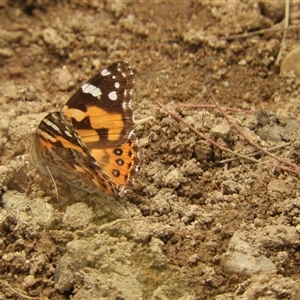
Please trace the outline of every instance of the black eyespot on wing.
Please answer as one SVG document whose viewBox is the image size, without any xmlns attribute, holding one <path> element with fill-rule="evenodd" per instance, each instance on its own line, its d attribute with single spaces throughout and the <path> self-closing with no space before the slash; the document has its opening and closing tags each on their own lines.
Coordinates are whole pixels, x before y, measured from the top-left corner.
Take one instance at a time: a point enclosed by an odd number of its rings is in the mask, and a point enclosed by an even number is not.
<svg viewBox="0 0 300 300">
<path fill-rule="evenodd" d="M 120 156 L 123 154 L 123 150 L 119 148 L 115 149 L 113 151 L 115 155 Z"/>
</svg>

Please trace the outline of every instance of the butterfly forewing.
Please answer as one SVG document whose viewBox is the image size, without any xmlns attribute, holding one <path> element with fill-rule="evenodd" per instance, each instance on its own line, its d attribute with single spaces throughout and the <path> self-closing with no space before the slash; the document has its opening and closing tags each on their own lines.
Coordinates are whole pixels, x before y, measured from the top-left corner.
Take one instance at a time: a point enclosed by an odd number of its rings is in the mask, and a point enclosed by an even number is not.
<svg viewBox="0 0 300 300">
<path fill-rule="evenodd" d="M 129 64 L 124 61 L 120 61 L 113 64 L 95 75 L 82 86 L 70 99 L 63 108 L 62 111 L 70 118 L 72 123 L 88 147 L 105 148 L 123 144 L 127 140 L 133 129 L 134 122 L 131 104 L 134 82 L 133 73 Z"/>
</svg>

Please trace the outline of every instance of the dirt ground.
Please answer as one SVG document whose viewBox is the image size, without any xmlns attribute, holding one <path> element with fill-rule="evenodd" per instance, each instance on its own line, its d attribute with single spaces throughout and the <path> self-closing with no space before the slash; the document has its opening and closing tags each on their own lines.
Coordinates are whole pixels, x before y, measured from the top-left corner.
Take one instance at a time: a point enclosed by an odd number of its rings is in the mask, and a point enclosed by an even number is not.
<svg viewBox="0 0 300 300">
<path fill-rule="evenodd" d="M 150 299 L 154 300 L 239 299 L 300 299 L 300 213 L 299 168 L 276 161 L 267 155 L 256 154 L 257 162 L 241 159 L 221 162 L 235 156 L 210 144 L 158 106 L 157 101 L 165 104 L 203 134 L 236 153 L 244 154 L 256 151 L 227 121 L 216 108 L 187 107 L 182 104 L 212 104 L 212 94 L 224 106 L 252 111 L 229 112 L 230 116 L 252 140 L 267 149 L 285 145 L 271 152 L 295 165 L 300 165 L 300 94 L 300 62 L 299 41 L 300 3 L 292 3 L 290 9 L 290 24 L 294 28 L 286 32 L 285 45 L 278 63 L 277 58 L 284 32 L 280 30 L 243 37 L 228 37 L 267 28 L 278 29 L 284 27 L 284 2 L 255 3 L 251 1 L 231 2 L 142 2 L 58 1 L 42 0 L 0 1 L 0 95 L 1 107 L 0 130 L 0 299 Z M 74 91 L 98 70 L 125 58 L 132 66 L 136 78 L 133 107 L 136 120 L 153 117 L 135 127 L 139 139 L 141 163 L 134 187 L 119 201 L 106 196 L 91 195 L 58 181 L 58 199 L 51 179 L 43 175 L 30 164 L 30 152 L 34 132 L 43 116 L 50 112 L 59 111 Z M 284 165 L 286 169 L 275 168 L 275 164 Z"/>
</svg>

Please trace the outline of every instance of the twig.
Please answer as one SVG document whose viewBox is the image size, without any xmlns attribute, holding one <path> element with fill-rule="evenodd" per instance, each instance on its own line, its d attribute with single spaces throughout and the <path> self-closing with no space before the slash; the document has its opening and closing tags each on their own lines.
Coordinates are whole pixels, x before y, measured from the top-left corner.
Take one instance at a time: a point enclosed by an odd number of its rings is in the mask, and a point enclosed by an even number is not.
<svg viewBox="0 0 300 300">
<path fill-rule="evenodd" d="M 26 299 L 35 300 L 48 300 L 48 298 L 44 298 L 43 296 L 43 298 L 37 297 L 31 297 L 19 292 L 13 288 L 7 283 L 4 281 L 0 279 L 0 283 L 1 283 L 6 286 L 11 290 L 17 295 Z"/>
<path fill-rule="evenodd" d="M 281 61 L 282 52 L 285 48 L 285 43 L 287 32 L 288 31 L 284 31 L 282 39 L 280 46 L 280 47 L 275 63 L 275 65 L 279 65 L 280 59 Z M 290 7 L 290 3 L 289 0 L 286 0 L 285 3 L 285 28 L 288 28 L 289 24 Z"/>
<path fill-rule="evenodd" d="M 175 119 L 184 124 L 188 127 L 195 133 L 203 139 L 207 141 L 216 147 L 223 151 L 229 152 L 230 153 L 243 159 L 248 160 L 255 163 L 261 163 L 261 161 L 251 157 L 237 153 L 229 149 L 222 146 L 200 132 L 196 129 L 190 124 L 185 121 L 185 120 L 175 113 L 171 111 L 165 106 L 159 102 L 157 102 L 158 106 L 162 108 L 166 111 Z M 278 168 L 282 170 L 287 171 L 294 174 L 299 174 L 299 171 L 289 168 L 273 163 L 264 162 L 264 164 L 271 167 Z M 267 153 L 265 152 L 270 153 L 268 151 L 264 150 L 262 152 Z M 251 141 L 251 145 L 255 144 L 255 143 Z M 224 112 L 222 110 L 223 114 L 224 116 Z M 231 124 L 229 121 L 228 122 Z M 239 132 L 241 131 L 240 129 Z M 248 138 L 247 141 L 249 140 Z"/>
<path fill-rule="evenodd" d="M 213 101 L 219 110 L 233 128 L 243 136 L 245 140 L 247 140 L 249 144 L 258 149 L 262 152 L 270 156 L 276 160 L 289 166 L 295 169 L 293 173 L 298 174 L 299 172 L 299 167 L 296 165 L 273 154 L 260 146 L 260 145 L 251 140 L 240 128 L 233 120 L 229 118 L 229 117 L 219 104 L 216 98 L 215 98 L 213 94 L 212 97 Z"/>
<path fill-rule="evenodd" d="M 212 108 L 216 108 L 216 105 L 210 104 L 181 104 L 180 106 L 188 108 L 205 108 L 203 109 Z M 235 108 L 224 106 L 222 106 L 223 109 L 228 111 L 235 112 L 239 112 L 247 114 L 253 114 L 253 112 L 249 110 L 246 110 Z"/>
<path fill-rule="evenodd" d="M 286 143 L 284 144 L 267 149 L 267 151 L 272 151 L 280 149 L 290 145 L 292 143 Z M 234 157 L 230 158 L 219 161 L 219 163 L 224 163 L 222 164 L 234 161 L 240 159 L 239 157 Z M 264 154 L 263 153 L 262 151 L 257 151 L 255 152 L 254 152 L 246 154 L 248 156 L 255 156 L 260 154 Z"/>
<path fill-rule="evenodd" d="M 242 38 L 246 38 L 252 36 L 260 35 L 271 32 L 282 31 L 286 32 L 284 31 L 295 29 L 299 29 L 300 27 L 300 26 L 288 26 L 290 27 L 278 28 L 271 28 L 263 29 L 255 31 L 248 33 L 241 34 L 229 36 L 225 37 L 223 36 L 221 37 L 227 40 L 232 40 Z"/>
<path fill-rule="evenodd" d="M 239 154 L 234 152 L 229 149 L 228 149 L 217 143 L 211 139 L 200 132 L 194 127 L 190 124 L 185 121 L 185 120 L 175 113 L 171 111 L 165 106 L 159 102 L 157 102 L 158 106 L 162 108 L 167 111 L 169 115 L 170 115 L 175 119 L 176 119 L 184 124 L 188 127 L 195 133 L 201 137 L 203 139 L 207 141 L 221 150 L 229 152 L 235 155 L 239 155 Z"/>
</svg>

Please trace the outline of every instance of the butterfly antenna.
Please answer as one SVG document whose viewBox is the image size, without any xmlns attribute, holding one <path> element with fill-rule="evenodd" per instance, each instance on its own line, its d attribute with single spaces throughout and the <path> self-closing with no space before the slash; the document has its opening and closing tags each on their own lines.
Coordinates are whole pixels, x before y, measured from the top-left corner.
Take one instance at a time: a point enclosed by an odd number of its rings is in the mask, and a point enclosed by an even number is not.
<svg viewBox="0 0 300 300">
<path fill-rule="evenodd" d="M 46 168 L 51 179 L 54 185 L 55 190 L 57 198 L 57 200 L 59 200 L 59 196 L 57 186 L 55 181 L 49 168 L 46 166 Z"/>
</svg>

